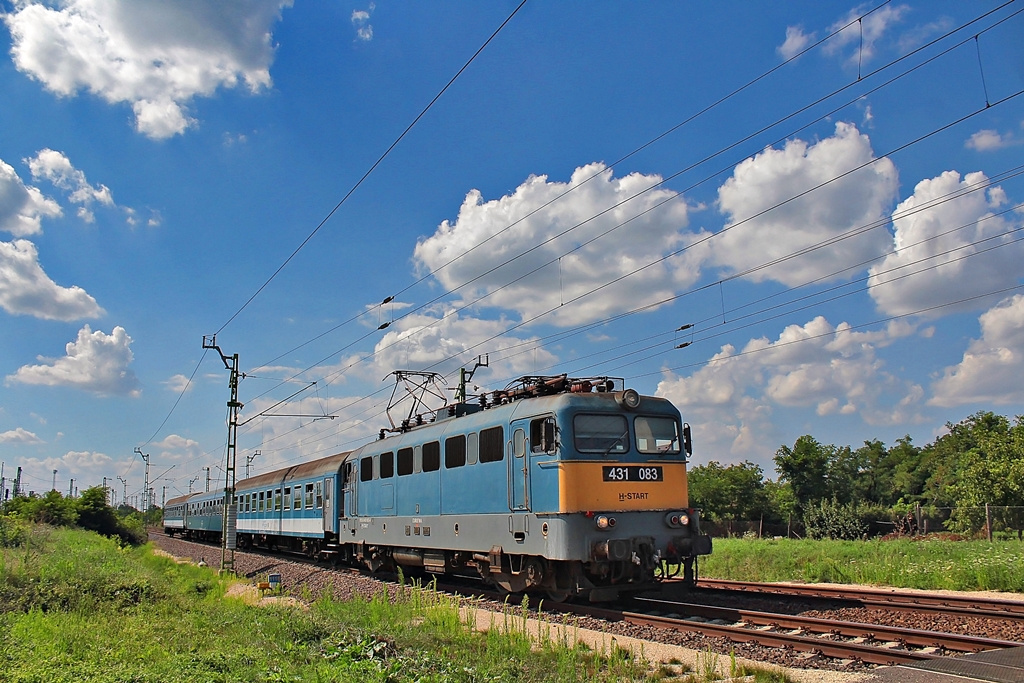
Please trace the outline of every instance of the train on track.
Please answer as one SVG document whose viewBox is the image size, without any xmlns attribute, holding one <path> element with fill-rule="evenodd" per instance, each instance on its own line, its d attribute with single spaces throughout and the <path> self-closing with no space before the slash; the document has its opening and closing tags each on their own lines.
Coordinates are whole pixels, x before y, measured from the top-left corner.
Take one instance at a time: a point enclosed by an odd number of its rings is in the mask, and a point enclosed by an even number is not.
<svg viewBox="0 0 1024 683">
<path fill-rule="evenodd" d="M 541 593 L 558 602 L 571 598 L 599 601 L 654 588 L 662 578 L 679 575 L 692 584 L 696 579 L 698 557 L 712 552 L 711 538 L 701 532 L 699 510 L 689 507 L 686 466 L 692 451 L 690 429 L 667 399 L 642 395 L 607 377 L 574 379 L 563 375 L 522 377 L 503 390 L 481 395 L 478 403 L 458 401 L 427 415 L 415 414 L 379 434 L 380 438 L 358 449 L 286 467 L 238 481 L 233 491 L 195 493 L 168 500 L 164 510 L 164 533 L 200 540 L 220 540 L 227 524 L 229 547 L 302 551 L 311 556 L 376 569 L 477 576 L 503 591 Z"/>
</svg>

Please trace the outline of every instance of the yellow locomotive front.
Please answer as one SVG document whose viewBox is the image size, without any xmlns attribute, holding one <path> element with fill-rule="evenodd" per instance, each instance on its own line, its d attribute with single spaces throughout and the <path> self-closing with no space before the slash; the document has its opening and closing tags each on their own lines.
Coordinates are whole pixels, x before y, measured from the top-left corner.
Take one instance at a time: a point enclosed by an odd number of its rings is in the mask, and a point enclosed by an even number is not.
<svg viewBox="0 0 1024 683">
<path fill-rule="evenodd" d="M 513 482 L 520 475 L 528 480 L 529 508 L 550 521 L 547 554 L 563 560 L 573 576 L 560 578 L 559 585 L 571 584 L 577 593 L 589 591 L 592 600 L 650 586 L 670 571 L 680 571 L 691 584 L 696 578 L 696 557 L 711 553 L 711 539 L 700 532 L 699 511 L 689 507 L 686 460 L 691 450 L 689 426 L 682 423 L 677 409 L 666 399 L 640 395 L 634 391 L 591 391 L 570 389 L 551 401 L 532 403 L 535 411 L 544 402 L 547 414 L 521 421 L 522 444 L 518 444 L 513 422 L 513 455 L 524 459 L 512 472 Z"/>
</svg>

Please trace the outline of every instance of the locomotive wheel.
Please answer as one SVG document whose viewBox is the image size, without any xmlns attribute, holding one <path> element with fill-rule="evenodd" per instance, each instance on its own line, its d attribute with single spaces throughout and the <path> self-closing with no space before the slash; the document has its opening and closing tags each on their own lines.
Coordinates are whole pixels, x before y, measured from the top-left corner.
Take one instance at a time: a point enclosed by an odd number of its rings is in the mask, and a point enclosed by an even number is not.
<svg viewBox="0 0 1024 683">
<path fill-rule="evenodd" d="M 545 591 L 547 596 L 550 601 L 559 604 L 566 602 L 570 598 L 571 592 L 569 589 L 550 589 L 550 588 Z"/>
</svg>

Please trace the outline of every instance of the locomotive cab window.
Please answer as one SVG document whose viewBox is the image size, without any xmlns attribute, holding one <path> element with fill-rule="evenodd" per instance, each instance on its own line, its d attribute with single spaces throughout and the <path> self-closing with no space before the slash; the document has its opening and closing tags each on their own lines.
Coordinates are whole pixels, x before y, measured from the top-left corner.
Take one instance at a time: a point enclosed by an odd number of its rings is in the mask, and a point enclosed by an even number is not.
<svg viewBox="0 0 1024 683">
<path fill-rule="evenodd" d="M 372 457 L 365 457 L 360 460 L 360 481 L 363 482 L 371 481 L 373 477 L 373 466 Z"/>
<path fill-rule="evenodd" d="M 605 455 L 626 453 L 629 449 L 629 432 L 626 418 L 622 415 L 610 414 L 596 414 L 592 415 L 582 414 L 574 416 L 573 427 L 574 444 L 577 450 L 583 453 L 599 453 Z"/>
<path fill-rule="evenodd" d="M 530 437 L 531 451 L 534 453 L 555 453 L 555 421 L 553 417 L 533 419 L 530 424 Z"/>
<path fill-rule="evenodd" d="M 394 457 L 393 452 L 389 452 L 380 454 L 380 478 L 390 478 L 394 476 Z"/>
<path fill-rule="evenodd" d="M 637 416 L 634 421 L 634 427 L 636 435 L 636 445 L 639 452 L 647 454 L 679 454 L 681 451 L 678 421 L 672 418 L 662 417 L 651 417 Z"/>
</svg>

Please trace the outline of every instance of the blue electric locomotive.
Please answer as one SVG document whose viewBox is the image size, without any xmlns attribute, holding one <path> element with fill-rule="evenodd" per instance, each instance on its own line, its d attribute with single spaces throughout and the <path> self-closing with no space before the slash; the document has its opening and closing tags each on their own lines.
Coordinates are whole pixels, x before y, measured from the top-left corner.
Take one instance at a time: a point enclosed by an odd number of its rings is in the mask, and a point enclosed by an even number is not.
<svg viewBox="0 0 1024 683">
<path fill-rule="evenodd" d="M 672 569 L 694 583 L 697 557 L 711 553 L 711 538 L 701 532 L 699 511 L 688 507 L 686 460 L 691 451 L 689 430 L 670 401 L 616 388 L 609 378 L 573 380 L 563 376 L 524 378 L 506 390 L 481 397 L 480 404 L 456 403 L 428 418 L 417 416 L 363 448 L 246 479 L 236 486 L 238 544 L 244 547 L 258 544 L 296 549 L 375 569 L 383 567 L 477 576 L 507 592 L 541 592 L 556 600 L 579 597 L 597 601 L 651 588 Z"/>
</svg>

